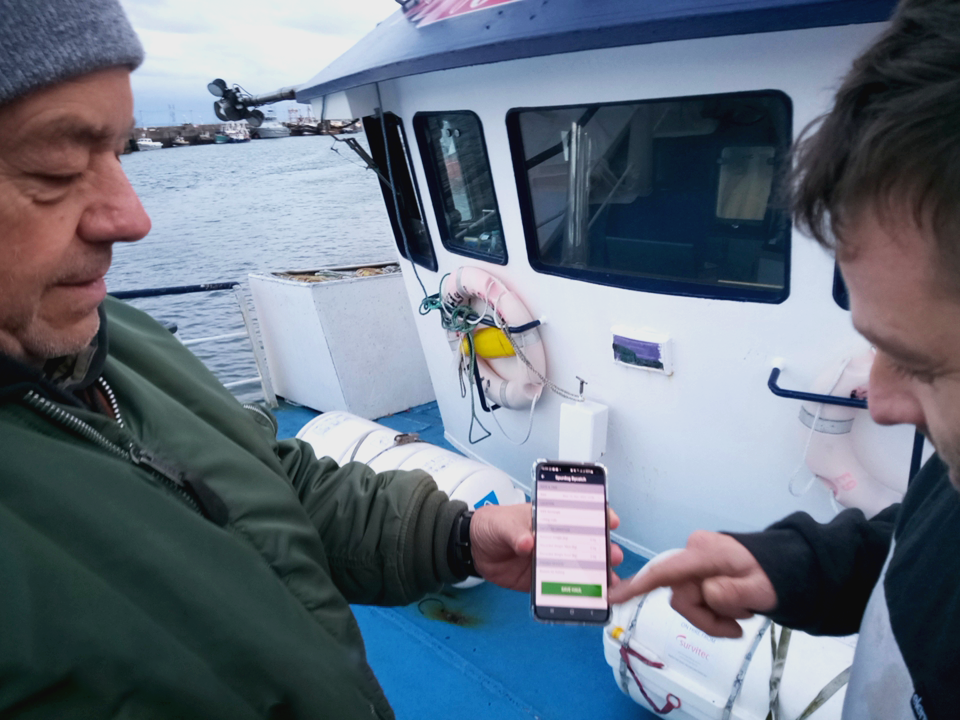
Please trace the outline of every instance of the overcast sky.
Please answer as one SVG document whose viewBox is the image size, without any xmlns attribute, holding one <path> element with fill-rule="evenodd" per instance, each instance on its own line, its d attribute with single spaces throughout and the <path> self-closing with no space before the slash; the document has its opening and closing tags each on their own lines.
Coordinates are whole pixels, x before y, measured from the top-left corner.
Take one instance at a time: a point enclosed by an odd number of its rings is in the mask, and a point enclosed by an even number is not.
<svg viewBox="0 0 960 720">
<path fill-rule="evenodd" d="M 171 106 L 175 108 L 176 122 L 217 122 L 212 110 L 213 98 L 206 90 L 206 84 L 218 76 L 231 84 L 239 84 L 254 95 L 306 82 L 399 7 L 395 0 L 228 0 L 121 0 L 146 49 L 146 61 L 133 75 L 136 120 L 150 126 L 171 124 Z M 283 103 L 278 118 L 286 121 L 286 107 L 298 107 L 293 103 Z"/>
</svg>

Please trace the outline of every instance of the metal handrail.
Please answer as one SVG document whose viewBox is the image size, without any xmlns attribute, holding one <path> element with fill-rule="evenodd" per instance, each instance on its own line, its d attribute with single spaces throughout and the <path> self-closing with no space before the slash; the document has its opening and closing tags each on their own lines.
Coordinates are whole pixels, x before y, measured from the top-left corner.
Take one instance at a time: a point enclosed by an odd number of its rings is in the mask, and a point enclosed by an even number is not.
<svg viewBox="0 0 960 720">
<path fill-rule="evenodd" d="M 124 300 L 159 297 L 228 290 L 233 290 L 244 322 L 245 331 L 210 336 L 181 341 L 184 346 L 188 347 L 204 343 L 224 341 L 246 337 L 250 342 L 259 375 L 255 377 L 224 383 L 224 388 L 231 389 L 257 383 L 261 385 L 266 402 L 271 407 L 277 407 L 277 400 L 268 371 L 265 353 L 258 340 L 258 334 L 248 307 L 241 283 L 234 281 L 111 292 L 112 297 Z"/>
<path fill-rule="evenodd" d="M 235 282 L 227 282 L 180 286 L 112 292 L 108 294 L 123 300 L 184 294 L 222 290 L 230 290 L 238 287 L 241 283 Z"/>
<path fill-rule="evenodd" d="M 826 404 L 864 409 L 868 408 L 867 401 L 855 398 L 846 398 L 842 397 L 788 390 L 780 387 L 777 382 L 781 373 L 781 368 L 775 366 L 771 371 L 767 384 L 769 388 L 776 396 Z M 916 429 L 913 445 L 908 480 L 913 478 L 919 470 L 921 466 L 925 437 L 920 431 Z"/>
<path fill-rule="evenodd" d="M 767 384 L 769 389 L 777 396 L 787 398 L 861 409 L 867 409 L 867 401 L 860 399 L 796 391 L 781 388 L 778 384 L 778 380 L 781 373 L 781 368 L 775 366 L 771 371 Z"/>
</svg>

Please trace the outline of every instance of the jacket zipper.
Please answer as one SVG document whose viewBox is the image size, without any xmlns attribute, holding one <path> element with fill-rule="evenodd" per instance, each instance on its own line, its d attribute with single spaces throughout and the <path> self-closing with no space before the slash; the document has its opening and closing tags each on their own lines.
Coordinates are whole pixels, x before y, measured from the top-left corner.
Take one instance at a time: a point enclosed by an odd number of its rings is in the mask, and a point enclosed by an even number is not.
<svg viewBox="0 0 960 720">
<path fill-rule="evenodd" d="M 267 412 L 258 405 L 254 403 L 244 403 L 242 406 L 243 408 L 254 412 L 265 418 L 272 426 L 275 426 L 276 420 Z"/>
<path fill-rule="evenodd" d="M 173 470 L 150 453 L 130 441 L 126 449 L 110 440 L 92 426 L 59 406 L 30 390 L 24 395 L 24 400 L 35 409 L 64 427 L 108 452 L 133 464 L 148 469 L 167 487 L 196 513 L 205 516 L 204 512 L 185 485 L 180 473 Z M 124 427 L 114 392 L 102 377 L 99 382 L 110 403 L 118 423 Z"/>
</svg>

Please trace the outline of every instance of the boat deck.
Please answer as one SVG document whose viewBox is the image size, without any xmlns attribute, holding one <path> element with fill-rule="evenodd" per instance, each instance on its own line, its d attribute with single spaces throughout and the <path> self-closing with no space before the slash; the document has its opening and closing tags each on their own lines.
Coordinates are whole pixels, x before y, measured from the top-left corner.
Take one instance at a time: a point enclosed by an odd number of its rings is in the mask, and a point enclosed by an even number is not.
<svg viewBox="0 0 960 720">
<path fill-rule="evenodd" d="M 587 718 L 655 718 L 619 690 L 610 667 L 605 663 L 600 628 L 540 624 L 530 618 L 529 596 L 485 584 L 468 590 L 447 588 L 411 606 L 390 608 L 359 606 L 352 607 L 365 638 L 368 660 L 400 720 L 419 720 L 423 718 L 469 718 L 473 720 L 581 720 Z M 377 421 L 401 432 L 417 432 L 423 440 L 453 450 L 443 437 L 443 426 L 436 403 L 430 403 Z M 279 437 L 290 437 L 318 413 L 305 408 L 284 404 L 275 412 L 280 424 Z M 618 571 L 622 576 L 634 574 L 646 560 L 626 550 L 624 563 Z"/>
</svg>

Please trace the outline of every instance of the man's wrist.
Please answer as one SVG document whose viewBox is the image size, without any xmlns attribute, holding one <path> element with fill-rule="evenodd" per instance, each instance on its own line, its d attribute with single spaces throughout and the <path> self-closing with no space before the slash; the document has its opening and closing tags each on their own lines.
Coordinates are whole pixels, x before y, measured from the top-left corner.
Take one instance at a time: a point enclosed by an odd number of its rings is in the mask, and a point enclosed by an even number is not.
<svg viewBox="0 0 960 720">
<path fill-rule="evenodd" d="M 470 535 L 470 529 L 474 511 L 463 511 L 454 521 L 448 546 L 448 563 L 453 574 L 458 577 L 482 577 L 475 567 L 472 554 L 472 545 Z"/>
</svg>

